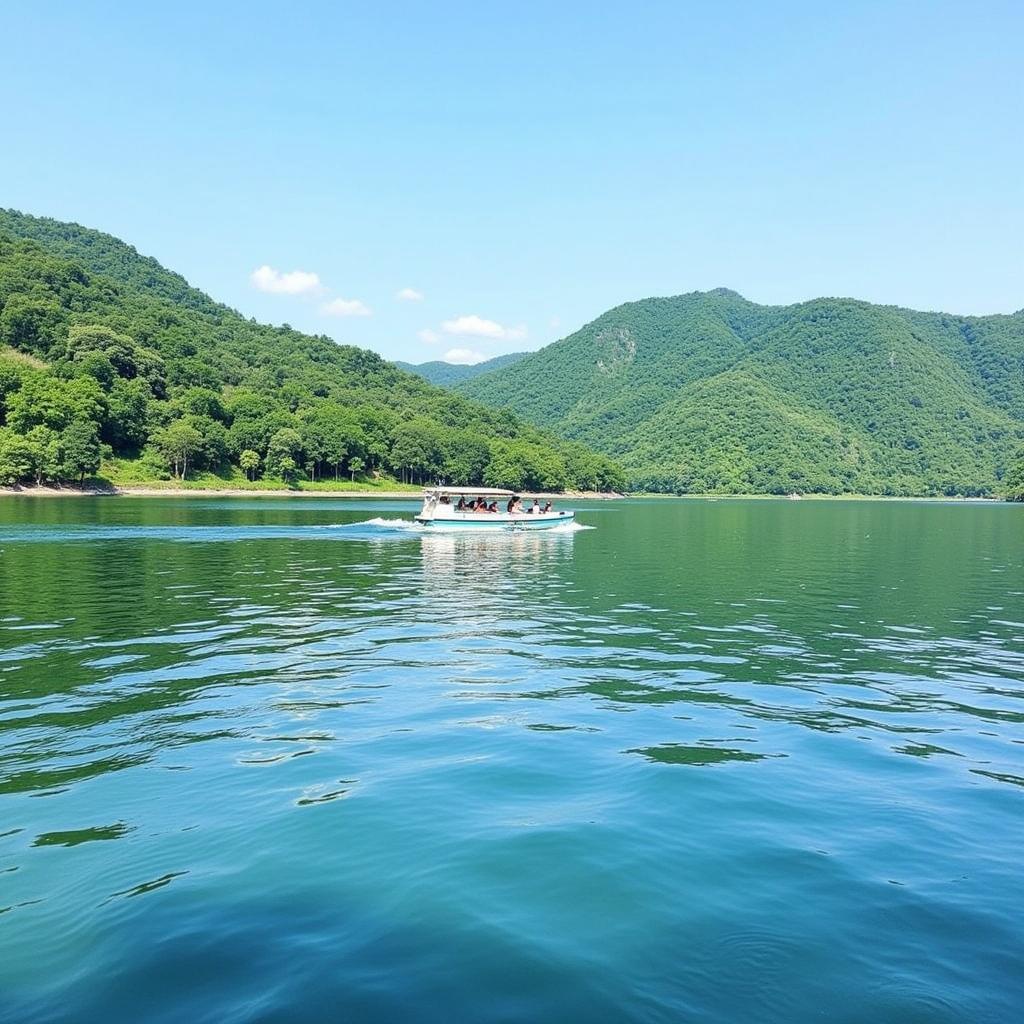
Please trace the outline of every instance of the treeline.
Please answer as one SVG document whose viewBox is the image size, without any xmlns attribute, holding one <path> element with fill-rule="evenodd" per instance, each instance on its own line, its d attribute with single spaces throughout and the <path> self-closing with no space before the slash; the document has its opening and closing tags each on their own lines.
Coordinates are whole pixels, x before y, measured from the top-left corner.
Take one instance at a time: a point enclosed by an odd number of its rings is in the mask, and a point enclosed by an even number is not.
<svg viewBox="0 0 1024 1024">
<path fill-rule="evenodd" d="M 623 477 L 615 462 L 578 444 L 557 441 L 513 415 L 440 390 L 368 352 L 291 330 L 256 324 L 189 287 L 185 281 L 111 237 L 75 226 L 0 210 L 0 484 L 80 482 L 97 473 L 105 457 L 133 459 L 140 475 L 184 478 L 197 471 L 223 472 L 235 466 L 248 477 L 295 481 L 389 476 L 411 483 L 483 484 L 521 489 L 620 489 Z"/>
</svg>

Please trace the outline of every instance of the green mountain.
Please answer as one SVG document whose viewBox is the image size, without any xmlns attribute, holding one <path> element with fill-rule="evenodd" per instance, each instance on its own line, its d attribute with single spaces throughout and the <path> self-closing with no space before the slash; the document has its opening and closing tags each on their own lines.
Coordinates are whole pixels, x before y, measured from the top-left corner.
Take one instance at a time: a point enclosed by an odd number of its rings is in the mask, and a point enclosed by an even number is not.
<svg viewBox="0 0 1024 1024">
<path fill-rule="evenodd" d="M 494 405 L 512 408 L 531 421 L 621 460 L 631 488 L 670 492 L 834 493 L 983 495 L 1005 493 L 1004 478 L 1024 441 L 1024 311 L 1004 316 L 970 317 L 878 306 L 856 300 L 825 298 L 786 307 L 760 306 L 727 289 L 652 299 L 617 306 L 572 335 L 495 372 L 459 384 L 458 392 Z"/>
<path fill-rule="evenodd" d="M 516 352 L 503 355 L 472 365 L 460 365 L 439 361 L 432 361 L 416 364 L 400 361 L 394 363 L 404 370 L 417 374 L 433 384 L 444 387 L 453 387 L 458 384 L 486 373 L 511 365 L 530 354 L 526 352 Z"/>
<path fill-rule="evenodd" d="M 522 489 L 615 486 L 621 478 L 613 462 L 576 444 L 556 440 L 508 411 L 497 411 L 432 385 L 365 350 L 246 319 L 116 238 L 73 224 L 0 209 L 0 482 L 79 480 L 96 472 L 102 456 L 144 479 L 207 470 L 228 479 L 246 476 L 288 481 L 389 476 L 409 482 L 442 479 L 452 483 L 485 483 Z"/>
</svg>

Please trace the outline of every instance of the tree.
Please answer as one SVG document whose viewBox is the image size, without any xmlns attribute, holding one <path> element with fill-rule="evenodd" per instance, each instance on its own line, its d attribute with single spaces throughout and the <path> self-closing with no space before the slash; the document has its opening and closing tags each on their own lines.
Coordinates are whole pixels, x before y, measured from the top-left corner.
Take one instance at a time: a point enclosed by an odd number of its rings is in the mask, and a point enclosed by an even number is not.
<svg viewBox="0 0 1024 1024">
<path fill-rule="evenodd" d="M 467 430 L 448 431 L 442 437 L 442 448 L 443 454 L 441 470 L 446 482 L 458 485 L 476 484 L 482 480 L 487 466 L 491 458 L 491 450 L 487 442 L 476 433 Z"/>
<path fill-rule="evenodd" d="M 193 461 L 196 468 L 218 469 L 229 462 L 228 432 L 222 423 L 208 416 L 200 415 L 187 415 L 183 421 L 195 429 L 200 435 L 202 439 L 200 450 L 196 453 Z"/>
<path fill-rule="evenodd" d="M 403 480 L 417 478 L 421 483 L 427 476 L 436 472 L 440 465 L 440 435 L 437 427 L 431 420 L 421 417 L 399 425 L 395 430 L 390 457 L 392 465 L 402 472 Z"/>
<path fill-rule="evenodd" d="M 540 446 L 519 441 L 496 443 L 494 453 L 485 473 L 485 481 L 490 485 L 520 490 L 562 490 L 566 480 L 566 468 L 561 456 Z"/>
<path fill-rule="evenodd" d="M 144 381 L 154 397 L 161 399 L 167 396 L 167 373 L 165 363 L 159 352 L 142 345 L 136 345 L 134 355 L 138 378 Z"/>
<path fill-rule="evenodd" d="M 602 473 L 601 458 L 580 445 L 572 444 L 566 448 L 566 466 L 568 475 L 576 487 L 586 490 L 599 490 Z"/>
<path fill-rule="evenodd" d="M 336 480 L 346 459 L 365 454 L 366 439 L 362 427 L 350 410 L 334 401 L 320 401 L 302 411 L 300 418 L 304 450 L 314 479 L 318 470 L 322 475 L 324 467 L 332 467 Z"/>
<path fill-rule="evenodd" d="M 100 422 L 106 414 L 107 401 L 98 383 L 89 376 L 63 380 L 44 373 L 26 377 L 19 389 L 10 396 L 7 406 L 7 423 L 19 433 L 26 433 L 35 426 L 42 425 L 61 431 L 75 420 Z"/>
<path fill-rule="evenodd" d="M 190 463 L 203 448 L 204 439 L 201 433 L 194 427 L 183 420 L 177 420 L 156 432 L 153 437 L 156 447 L 170 466 L 175 476 L 183 481 L 188 473 Z"/>
<path fill-rule="evenodd" d="M 621 492 L 626 490 L 627 483 L 625 474 L 621 466 L 610 458 L 599 457 L 598 485 L 597 489 L 604 492 Z"/>
<path fill-rule="evenodd" d="M 1003 482 L 1006 498 L 1011 501 L 1024 502 L 1024 452 L 1022 452 L 1013 464 L 1007 473 Z"/>
<path fill-rule="evenodd" d="M 149 407 L 148 389 L 145 383 L 139 379 L 129 380 L 119 378 L 114 381 L 108 397 L 108 410 L 102 433 L 103 440 L 110 444 L 115 451 L 121 453 L 139 450 L 147 438 L 147 423 Z"/>
<path fill-rule="evenodd" d="M 357 456 L 349 459 L 349 468 L 352 482 L 356 475 L 362 472 L 364 468 L 364 463 L 362 459 Z"/>
<path fill-rule="evenodd" d="M 322 465 L 325 459 L 329 441 L 327 433 L 315 419 L 302 419 L 300 430 L 303 450 L 307 461 L 307 469 L 312 480 L 316 479 L 317 471 Z"/>
<path fill-rule="evenodd" d="M 291 484 L 295 481 L 297 474 L 297 464 L 294 458 L 289 455 L 285 455 L 278 458 L 275 463 L 277 475 L 287 484 Z"/>
<path fill-rule="evenodd" d="M 227 440 L 230 451 L 237 455 L 248 448 L 265 456 L 268 452 L 271 438 L 280 430 L 287 428 L 295 429 L 296 423 L 295 417 L 283 409 L 274 408 L 272 403 L 264 399 L 262 411 L 258 416 L 236 415 L 227 435 Z"/>
<path fill-rule="evenodd" d="M 36 458 L 36 453 L 33 445 L 27 439 L 8 428 L 0 427 L 0 485 L 8 486 L 30 480 L 33 475 Z"/>
<path fill-rule="evenodd" d="M 284 427 L 277 431 L 271 438 L 269 443 L 265 462 L 266 470 L 269 475 L 287 479 L 284 473 L 289 472 L 293 475 L 299 463 L 302 450 L 302 438 L 298 431 L 290 427 Z M 285 462 L 290 459 L 290 466 Z"/>
<path fill-rule="evenodd" d="M 363 455 L 371 469 L 379 468 L 390 453 L 394 429 L 398 422 L 398 417 L 388 408 L 369 405 L 363 405 L 355 410 L 357 420 L 363 433 L 363 442 L 365 450 Z"/>
<path fill-rule="evenodd" d="M 193 357 L 172 360 L 168 364 L 168 378 L 173 385 L 214 389 L 219 386 L 219 378 L 218 371 L 212 366 L 201 359 Z"/>
<path fill-rule="evenodd" d="M 66 345 L 67 357 L 74 363 L 86 364 L 97 356 L 105 358 L 106 364 L 110 366 L 112 374 L 129 379 L 137 376 L 138 370 L 135 355 L 135 344 L 130 337 L 118 333 L 103 325 L 76 325 L 69 328 Z"/>
<path fill-rule="evenodd" d="M 236 388 L 230 395 L 224 403 L 228 417 L 234 422 L 257 420 L 264 416 L 268 411 L 268 401 L 266 397 L 257 393 L 249 388 Z"/>
<path fill-rule="evenodd" d="M 261 464 L 261 459 L 258 453 L 250 449 L 243 450 L 239 457 L 239 464 L 241 469 L 245 472 L 247 477 L 250 481 L 254 480 L 257 472 Z"/>
<path fill-rule="evenodd" d="M 228 417 L 221 398 L 218 392 L 209 388 L 201 387 L 190 387 L 176 395 L 174 402 L 183 414 L 201 416 L 224 422 Z"/>
<path fill-rule="evenodd" d="M 47 426 L 36 426 L 25 437 L 33 448 L 35 481 L 38 486 L 45 482 L 59 479 L 61 469 L 62 449 L 60 434 Z"/>
<path fill-rule="evenodd" d="M 581 445 L 573 443 L 566 445 L 564 449 L 567 482 L 571 485 L 585 490 L 608 491 L 623 491 L 626 485 L 624 473 L 616 463 L 607 457 L 593 453 Z"/>
<path fill-rule="evenodd" d="M 57 301 L 16 293 L 5 298 L 0 314 L 0 344 L 45 357 L 57 344 L 63 333 L 64 315 Z"/>
<path fill-rule="evenodd" d="M 7 403 L 11 395 L 21 387 L 23 380 L 30 372 L 24 364 L 0 357 L 0 427 L 5 423 Z"/>
<path fill-rule="evenodd" d="M 104 391 L 109 391 L 113 384 L 114 380 L 118 378 L 112 363 L 104 352 L 92 351 L 84 354 L 83 358 L 68 368 L 81 376 L 89 376 L 96 380 Z"/>
<path fill-rule="evenodd" d="M 96 423 L 77 420 L 68 425 L 60 434 L 61 458 L 61 475 L 66 478 L 73 479 L 77 478 L 80 485 L 84 482 L 85 475 L 97 472 L 101 461 L 101 453 L 99 433 Z"/>
</svg>

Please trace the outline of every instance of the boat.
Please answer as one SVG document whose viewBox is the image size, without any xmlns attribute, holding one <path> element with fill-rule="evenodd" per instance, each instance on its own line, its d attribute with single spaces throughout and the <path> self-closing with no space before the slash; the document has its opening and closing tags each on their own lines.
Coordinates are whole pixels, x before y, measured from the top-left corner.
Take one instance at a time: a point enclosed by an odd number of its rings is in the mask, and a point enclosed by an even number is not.
<svg viewBox="0 0 1024 1024">
<path fill-rule="evenodd" d="M 548 512 L 530 512 L 527 508 L 514 512 L 506 511 L 510 499 L 518 499 L 531 502 L 537 496 L 505 489 L 487 488 L 433 486 L 424 489 L 422 510 L 415 516 L 416 523 L 431 529 L 476 529 L 518 531 L 549 529 L 574 523 L 575 511 L 553 509 Z M 457 506 L 459 500 L 483 498 L 489 503 L 497 501 L 499 510 L 495 512 L 458 511 Z"/>
</svg>

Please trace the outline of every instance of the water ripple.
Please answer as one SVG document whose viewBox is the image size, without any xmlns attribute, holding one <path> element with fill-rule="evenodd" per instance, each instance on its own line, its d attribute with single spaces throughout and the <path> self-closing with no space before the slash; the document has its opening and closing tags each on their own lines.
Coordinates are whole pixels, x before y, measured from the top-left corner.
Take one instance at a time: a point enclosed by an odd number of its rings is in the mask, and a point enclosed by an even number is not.
<svg viewBox="0 0 1024 1024">
<path fill-rule="evenodd" d="M 0 968 L 9 1019 L 292 1019 L 323 1006 L 368 1019 L 814 1020 L 825 1006 L 857 1008 L 852 1019 L 1010 1020 L 1024 996 L 1011 951 L 1022 946 L 1019 850 L 1024 837 L 1024 593 L 1005 586 L 1024 572 L 1024 534 L 1000 507 L 656 501 L 602 508 L 598 529 L 572 535 L 432 536 L 335 505 L 240 502 L 71 503 L 0 509 L 0 937 L 10 954 Z"/>
</svg>

